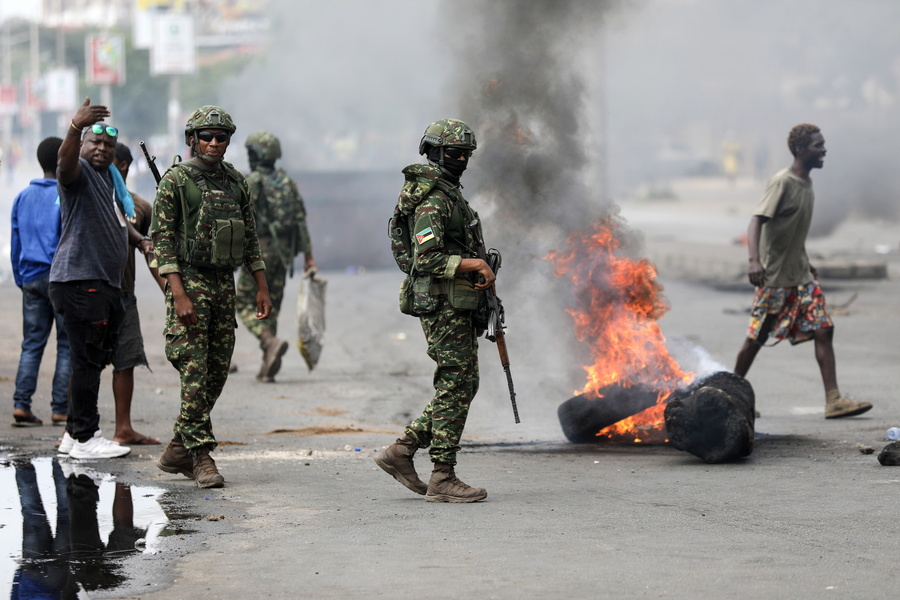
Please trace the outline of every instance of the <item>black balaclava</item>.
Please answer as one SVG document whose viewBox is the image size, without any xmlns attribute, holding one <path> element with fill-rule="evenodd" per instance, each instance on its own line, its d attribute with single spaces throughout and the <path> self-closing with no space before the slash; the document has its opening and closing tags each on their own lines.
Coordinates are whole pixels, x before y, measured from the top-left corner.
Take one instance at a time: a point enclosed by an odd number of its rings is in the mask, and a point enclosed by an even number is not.
<svg viewBox="0 0 900 600">
<path fill-rule="evenodd" d="M 447 159 L 443 154 L 443 148 L 433 146 L 429 148 L 427 155 L 429 162 L 441 168 L 442 172 L 452 179 L 458 180 L 466 169 L 468 162 L 468 157 L 464 160 Z"/>
</svg>

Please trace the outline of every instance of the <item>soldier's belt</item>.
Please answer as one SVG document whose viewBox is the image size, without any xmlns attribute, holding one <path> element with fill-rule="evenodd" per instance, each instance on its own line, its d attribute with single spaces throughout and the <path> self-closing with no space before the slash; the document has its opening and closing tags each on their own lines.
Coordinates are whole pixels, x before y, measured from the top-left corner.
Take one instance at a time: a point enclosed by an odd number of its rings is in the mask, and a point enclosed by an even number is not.
<svg viewBox="0 0 900 600">
<path fill-rule="evenodd" d="M 439 280 L 433 280 L 429 291 L 432 296 L 444 295 L 448 295 L 451 280 L 441 279 Z"/>
</svg>

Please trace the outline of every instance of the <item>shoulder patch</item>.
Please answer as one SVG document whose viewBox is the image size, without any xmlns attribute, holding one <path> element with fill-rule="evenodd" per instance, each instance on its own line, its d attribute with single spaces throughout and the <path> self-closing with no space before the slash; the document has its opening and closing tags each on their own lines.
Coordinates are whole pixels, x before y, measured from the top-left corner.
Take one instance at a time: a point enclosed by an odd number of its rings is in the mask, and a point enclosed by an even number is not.
<svg viewBox="0 0 900 600">
<path fill-rule="evenodd" d="M 421 245 L 435 238 L 432 227 L 430 226 L 414 234 L 416 235 L 417 244 Z"/>
</svg>

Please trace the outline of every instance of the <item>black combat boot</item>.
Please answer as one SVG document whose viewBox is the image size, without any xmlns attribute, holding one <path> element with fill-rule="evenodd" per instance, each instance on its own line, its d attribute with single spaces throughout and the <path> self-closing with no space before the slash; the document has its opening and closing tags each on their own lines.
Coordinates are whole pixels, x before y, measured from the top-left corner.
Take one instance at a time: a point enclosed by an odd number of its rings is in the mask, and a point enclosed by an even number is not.
<svg viewBox="0 0 900 600">
<path fill-rule="evenodd" d="M 474 488 L 464 483 L 456 477 L 453 465 L 434 463 L 434 469 L 429 483 L 427 487 L 426 501 L 433 502 L 469 503 L 483 500 L 488 495 L 484 488 Z"/>
<path fill-rule="evenodd" d="M 188 450 L 179 439 L 173 438 L 166 448 L 163 455 L 158 459 L 157 464 L 158 468 L 169 473 L 179 473 L 193 479 L 194 477 L 194 462 Z"/>
<path fill-rule="evenodd" d="M 376 464 L 406 487 L 417 494 L 424 495 L 429 487 L 420 479 L 413 464 L 413 456 L 418 448 L 416 442 L 405 436 L 403 436 L 374 458 Z"/>
<path fill-rule="evenodd" d="M 193 450 L 193 477 L 197 482 L 198 487 L 203 488 L 214 488 L 223 487 L 225 482 L 224 478 L 218 471 L 215 463 L 208 448 L 203 447 Z"/>
</svg>

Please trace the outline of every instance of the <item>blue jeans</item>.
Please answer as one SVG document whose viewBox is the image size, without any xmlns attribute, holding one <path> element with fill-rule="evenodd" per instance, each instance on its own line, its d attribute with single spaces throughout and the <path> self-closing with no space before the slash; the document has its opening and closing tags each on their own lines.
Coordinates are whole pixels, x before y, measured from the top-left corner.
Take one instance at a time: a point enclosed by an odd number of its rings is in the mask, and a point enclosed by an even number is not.
<svg viewBox="0 0 900 600">
<path fill-rule="evenodd" d="M 49 297 L 49 275 L 23 284 L 23 343 L 16 378 L 13 408 L 31 411 L 32 397 L 37 387 L 37 381 L 42 357 L 54 323 L 57 331 L 57 351 L 55 372 L 53 377 L 51 406 L 53 414 L 68 414 L 68 387 L 71 367 L 69 342 L 61 315 L 55 313 Z"/>
</svg>

